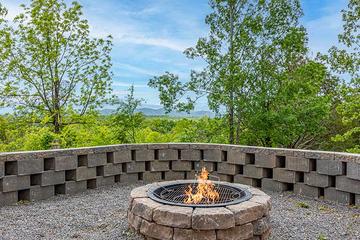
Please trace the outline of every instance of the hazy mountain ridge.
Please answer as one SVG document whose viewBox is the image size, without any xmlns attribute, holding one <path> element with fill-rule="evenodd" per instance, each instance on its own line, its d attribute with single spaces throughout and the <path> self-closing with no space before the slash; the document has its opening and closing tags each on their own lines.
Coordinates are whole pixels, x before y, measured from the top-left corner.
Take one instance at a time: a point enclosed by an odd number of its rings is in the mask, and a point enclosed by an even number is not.
<svg viewBox="0 0 360 240">
<path fill-rule="evenodd" d="M 149 116 L 162 116 L 181 117 L 201 117 L 205 116 L 214 117 L 214 113 L 213 113 L 209 111 L 200 110 L 198 111 L 191 111 L 190 114 L 189 114 L 185 112 L 181 112 L 173 111 L 167 114 L 166 114 L 164 109 L 162 108 L 157 109 L 144 107 L 136 110 L 136 112 L 142 112 L 144 115 Z M 101 114 L 106 115 L 107 115 L 111 114 L 115 112 L 115 109 L 103 109 L 102 111 L 101 109 Z"/>
</svg>

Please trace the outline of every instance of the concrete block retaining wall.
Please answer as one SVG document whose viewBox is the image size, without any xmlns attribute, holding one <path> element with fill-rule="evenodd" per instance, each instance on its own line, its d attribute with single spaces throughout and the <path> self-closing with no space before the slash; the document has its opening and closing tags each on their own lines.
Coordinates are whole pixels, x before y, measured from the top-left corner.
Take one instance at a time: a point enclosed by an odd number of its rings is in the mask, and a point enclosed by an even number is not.
<svg viewBox="0 0 360 240">
<path fill-rule="evenodd" d="M 0 153 L 0 206 L 14 204 L 21 200 L 28 201 L 45 199 L 58 194 L 72 194 L 118 182 L 125 183 L 134 183 L 139 181 L 148 182 L 183 179 L 193 179 L 196 172 L 205 166 L 211 173 L 212 179 L 245 184 L 271 191 L 290 191 L 313 198 L 321 198 L 346 204 L 355 204 L 360 205 L 360 155 L 356 154 L 303 150 L 266 148 L 233 145 L 177 143 L 167 144 L 140 144 L 118 145 L 73 149 L 10 153 Z"/>
</svg>

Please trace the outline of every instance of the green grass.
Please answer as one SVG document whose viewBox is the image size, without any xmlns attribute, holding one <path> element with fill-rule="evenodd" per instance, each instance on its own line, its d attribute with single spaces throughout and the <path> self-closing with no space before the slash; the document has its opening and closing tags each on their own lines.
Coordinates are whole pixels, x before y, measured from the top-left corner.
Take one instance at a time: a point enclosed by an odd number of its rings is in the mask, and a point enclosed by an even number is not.
<svg viewBox="0 0 360 240">
<path fill-rule="evenodd" d="M 310 207 L 307 203 L 303 202 L 297 202 L 296 205 L 297 207 L 304 208 L 310 208 Z"/>
</svg>

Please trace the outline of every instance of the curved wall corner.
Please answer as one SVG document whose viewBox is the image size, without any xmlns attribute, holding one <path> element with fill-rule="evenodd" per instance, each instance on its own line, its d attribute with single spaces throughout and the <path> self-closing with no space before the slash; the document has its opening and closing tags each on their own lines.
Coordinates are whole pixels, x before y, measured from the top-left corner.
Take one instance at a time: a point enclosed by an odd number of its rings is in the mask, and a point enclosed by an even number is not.
<svg viewBox="0 0 360 240">
<path fill-rule="evenodd" d="M 184 179 L 193 179 L 196 172 L 205 166 L 210 172 L 214 179 L 245 184 L 271 191 L 290 191 L 313 198 L 321 198 L 346 204 L 353 204 L 360 205 L 360 154 L 354 154 L 305 150 L 253 147 L 233 145 L 186 143 L 169 143 L 167 144 L 133 144 L 71 149 L 11 153 L 0 153 L 0 206 L 13 204 L 21 200 L 33 201 L 48 198 L 58 194 L 71 194 L 106 185 L 111 185 L 118 182 L 122 183 L 149 182 Z"/>
</svg>

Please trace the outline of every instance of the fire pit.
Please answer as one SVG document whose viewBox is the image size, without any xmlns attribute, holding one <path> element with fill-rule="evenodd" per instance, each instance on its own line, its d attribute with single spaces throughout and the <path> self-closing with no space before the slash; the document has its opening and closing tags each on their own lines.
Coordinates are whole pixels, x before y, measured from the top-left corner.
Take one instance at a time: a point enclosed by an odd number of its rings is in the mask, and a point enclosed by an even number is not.
<svg viewBox="0 0 360 240">
<path fill-rule="evenodd" d="M 208 180 L 208 173 L 203 170 L 199 175 L 197 180 L 184 180 L 156 183 L 151 184 L 134 189 L 131 193 L 128 215 L 128 220 L 130 227 L 148 239 L 171 240 L 216 240 L 267 239 L 271 232 L 269 220 L 269 212 L 271 208 L 270 197 L 258 189 L 245 185 L 223 182 L 213 182 Z"/>
<path fill-rule="evenodd" d="M 252 195 L 247 189 L 242 187 L 238 185 L 221 182 L 216 182 L 214 185 L 216 191 L 219 195 L 219 197 L 213 201 L 205 199 L 201 199 L 201 201 L 197 203 L 187 203 L 186 201 L 188 197 L 186 193 L 190 185 L 192 189 L 197 189 L 199 185 L 197 181 L 193 181 L 183 181 L 174 183 L 170 182 L 164 183 L 159 186 L 155 186 L 148 190 L 148 196 L 154 201 L 162 203 L 176 206 L 193 207 L 203 207 L 207 208 L 214 207 L 225 207 L 231 205 L 237 204 L 250 199 Z"/>
</svg>

